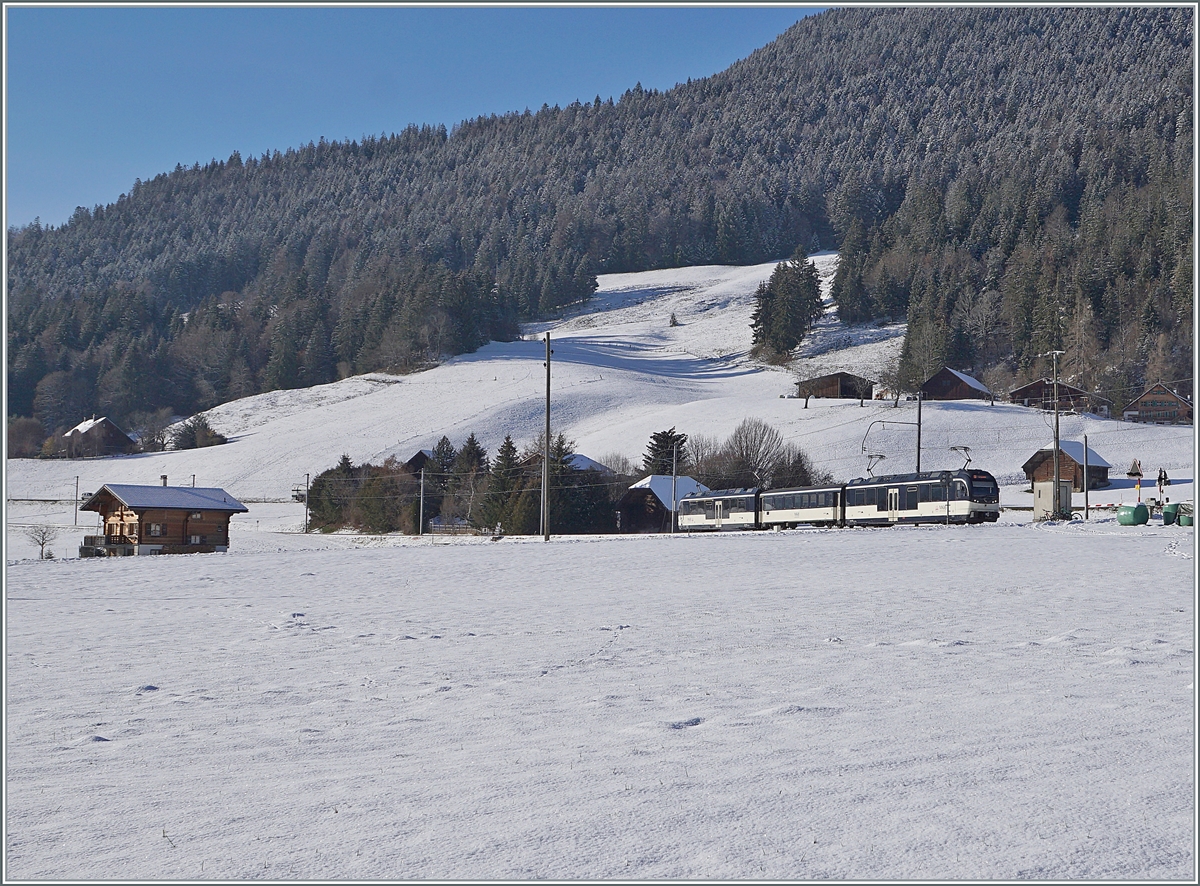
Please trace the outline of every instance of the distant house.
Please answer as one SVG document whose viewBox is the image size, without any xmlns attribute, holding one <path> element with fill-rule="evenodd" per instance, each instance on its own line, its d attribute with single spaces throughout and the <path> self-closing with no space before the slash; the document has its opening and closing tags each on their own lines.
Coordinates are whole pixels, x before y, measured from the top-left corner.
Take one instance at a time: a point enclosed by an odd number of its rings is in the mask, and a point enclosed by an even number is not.
<svg viewBox="0 0 1200 886">
<path fill-rule="evenodd" d="M 848 399 L 871 399 L 874 383 L 870 380 L 845 372 L 836 372 L 831 374 L 797 382 L 798 396 L 802 398 L 810 397 Z"/>
<path fill-rule="evenodd" d="M 426 465 L 433 460 L 433 452 L 428 449 L 421 449 L 403 464 L 404 469 L 414 476 L 419 476 L 422 469 L 428 466 Z M 433 465 L 429 466 L 431 471 L 440 470 L 440 466 L 434 462 Z"/>
<path fill-rule="evenodd" d="M 123 454 L 135 451 L 137 442 L 106 417 L 97 418 L 93 416 L 77 425 L 65 433 L 63 438 L 68 458 L 77 458 Z"/>
<path fill-rule="evenodd" d="M 1042 378 L 1012 390 L 1007 394 L 1010 401 L 1023 406 L 1039 408 L 1050 411 L 1055 408 L 1054 383 L 1051 379 Z M 1098 411 L 1092 407 L 1093 401 L 1110 402 L 1093 394 L 1060 381 L 1058 385 L 1058 407 L 1060 411 Z M 1107 406 L 1098 405 L 1098 410 L 1107 413 Z"/>
<path fill-rule="evenodd" d="M 1193 411 L 1192 402 L 1185 397 L 1174 392 L 1161 383 L 1153 385 L 1123 409 L 1123 417 L 1125 421 L 1161 424 L 1193 424 Z"/>
<path fill-rule="evenodd" d="M 1059 441 L 1059 474 L 1061 480 L 1070 480 L 1075 491 L 1083 491 L 1084 475 L 1084 448 L 1082 443 L 1074 441 Z M 1054 480 L 1053 454 L 1053 446 L 1038 450 L 1022 467 L 1030 483 Z M 1088 489 L 1108 486 L 1111 465 L 1092 449 L 1087 447 L 1087 457 Z"/>
<path fill-rule="evenodd" d="M 651 475 L 633 484 L 619 500 L 617 506 L 619 532 L 625 533 L 645 533 L 670 532 L 672 524 L 672 516 L 677 507 L 672 507 L 672 477 L 668 475 Z M 674 478 L 675 492 L 675 502 L 687 495 L 699 492 L 708 492 L 707 488 L 690 477 L 678 476 Z"/>
<path fill-rule="evenodd" d="M 919 389 L 922 399 L 930 400 L 994 399 L 992 392 L 982 383 L 970 376 L 946 367 L 944 367 L 926 381 Z"/>
<path fill-rule="evenodd" d="M 230 520 L 233 514 L 248 512 L 246 507 L 220 488 L 171 487 L 164 485 L 106 484 L 83 503 L 80 510 L 98 512 L 103 518 L 104 535 L 86 536 L 80 550 L 81 557 L 184 553 L 223 552 L 228 550 Z"/>
</svg>

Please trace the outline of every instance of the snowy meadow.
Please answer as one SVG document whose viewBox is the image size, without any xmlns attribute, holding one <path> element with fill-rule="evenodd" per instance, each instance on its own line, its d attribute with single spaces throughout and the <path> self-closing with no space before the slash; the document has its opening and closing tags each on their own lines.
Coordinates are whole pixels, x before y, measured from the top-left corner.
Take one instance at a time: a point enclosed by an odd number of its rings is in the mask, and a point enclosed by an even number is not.
<svg viewBox="0 0 1200 886">
<path fill-rule="evenodd" d="M 540 342 L 496 343 L 418 376 L 355 378 L 313 389 L 261 395 L 212 409 L 209 421 L 232 442 L 211 449 L 72 461 L 9 460 L 5 479 L 5 880 L 778 879 L 1195 879 L 1195 534 L 1189 526 L 1119 526 L 1109 508 L 1069 522 L 1033 523 L 1021 464 L 1051 437 L 1045 413 L 1002 403 L 925 403 L 924 467 L 960 467 L 959 444 L 1001 481 L 1005 509 L 999 524 L 661 536 L 431 537 L 302 534 L 304 507 L 290 500 L 291 487 L 347 455 L 374 463 L 474 431 L 492 452 L 506 432 L 523 444 L 537 434 L 545 389 Z M 587 456 L 640 455 L 654 430 L 726 435 L 747 415 L 765 419 L 840 480 L 863 474 L 865 434 L 892 471 L 911 470 L 912 429 L 871 423 L 913 420 L 913 404 L 794 400 L 794 374 L 747 360 L 752 292 L 773 265 L 751 268 L 699 268 L 606 277 L 588 309 L 526 332 L 552 331 L 555 353 L 552 420 Z M 234 519 L 228 554 L 79 560 L 74 551 L 96 518 L 74 512 L 74 494 L 108 482 L 155 483 L 166 473 L 172 485 L 222 486 L 251 508 Z M 1063 418 L 1064 439 L 1083 436 L 1113 465 L 1113 486 L 1092 493 L 1092 506 L 1135 500 L 1128 460 L 1171 472 L 1173 501 L 1192 499 L 1194 432 L 1079 415 Z M 831 315 L 808 340 L 795 374 L 872 373 L 895 357 L 904 327 L 841 328 Z M 39 524 L 56 529 L 55 560 L 41 560 L 24 531 Z M 837 257 L 816 257 L 827 284 Z"/>
</svg>

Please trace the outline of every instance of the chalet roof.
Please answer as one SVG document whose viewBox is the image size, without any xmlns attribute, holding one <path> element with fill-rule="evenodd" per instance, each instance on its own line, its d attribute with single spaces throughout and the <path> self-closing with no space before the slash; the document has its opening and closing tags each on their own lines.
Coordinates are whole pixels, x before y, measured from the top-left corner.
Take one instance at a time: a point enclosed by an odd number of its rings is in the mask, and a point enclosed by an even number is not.
<svg viewBox="0 0 1200 886">
<path fill-rule="evenodd" d="M 1012 389 L 1009 392 L 1010 396 L 1024 391 L 1033 389 L 1038 386 L 1046 386 L 1051 387 L 1055 384 L 1052 379 L 1044 377 Z M 1088 395 L 1088 392 L 1060 380 L 1058 384 L 1061 394 L 1064 390 L 1069 393 Z"/>
<path fill-rule="evenodd" d="M 113 422 L 105 416 L 97 418 L 94 415 L 91 419 L 86 419 L 65 433 L 64 436 L 70 436 L 76 434 L 82 435 L 93 429 L 106 423 L 123 434 L 124 432 Z"/>
<path fill-rule="evenodd" d="M 174 487 L 155 485 L 106 484 L 81 506 L 81 510 L 99 510 L 99 496 L 106 490 L 126 507 L 133 509 L 203 510 L 245 513 L 248 509 L 221 488 Z"/>
<path fill-rule="evenodd" d="M 1162 383 L 1155 383 L 1149 387 L 1133 401 L 1131 401 L 1130 406 L 1150 394 L 1156 391 L 1160 391 L 1165 393 L 1178 399 L 1184 403 L 1191 405 L 1192 401 L 1184 395 L 1172 390 Z"/>
<path fill-rule="evenodd" d="M 796 381 L 795 384 L 806 384 L 814 382 L 822 382 L 834 379 L 848 379 L 869 384 L 874 384 L 873 380 L 845 371 L 839 371 L 815 377 Z"/>
<path fill-rule="evenodd" d="M 944 367 L 944 371 L 951 373 L 955 377 L 969 386 L 983 393 L 990 395 L 992 393 L 985 385 L 974 378 L 963 373 L 956 371 L 949 367 Z"/>
<path fill-rule="evenodd" d="M 614 472 L 606 466 L 586 456 L 576 453 L 570 456 L 567 461 L 574 470 L 593 470 L 605 474 L 613 474 Z"/>
<path fill-rule="evenodd" d="M 629 491 L 637 489 L 647 489 L 651 492 L 667 507 L 672 510 L 676 510 L 670 506 L 671 499 L 672 479 L 671 475 L 651 475 L 636 482 L 629 487 Z M 708 488 L 691 477 L 679 475 L 675 479 L 676 502 L 689 495 L 709 492 Z"/>
<path fill-rule="evenodd" d="M 1060 440 L 1059 447 L 1060 451 L 1068 456 L 1080 466 L 1084 465 L 1084 447 L 1081 442 Z M 1112 468 L 1110 464 L 1100 456 L 1089 446 L 1087 450 L 1087 463 L 1090 468 Z M 1041 448 L 1026 463 L 1026 467 L 1039 455 L 1045 453 L 1051 458 L 1053 454 L 1053 446 Z"/>
</svg>

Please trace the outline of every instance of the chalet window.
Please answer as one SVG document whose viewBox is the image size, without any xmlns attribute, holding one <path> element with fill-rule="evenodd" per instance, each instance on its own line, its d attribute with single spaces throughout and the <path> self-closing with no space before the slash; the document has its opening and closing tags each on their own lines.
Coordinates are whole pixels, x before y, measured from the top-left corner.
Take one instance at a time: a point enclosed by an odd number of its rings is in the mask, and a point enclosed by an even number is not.
<svg viewBox="0 0 1200 886">
<path fill-rule="evenodd" d="M 161 537 L 166 535 L 166 525 L 162 523 L 149 523 L 147 526 L 147 535 L 150 537 Z"/>
<path fill-rule="evenodd" d="M 197 535 L 190 535 L 189 538 L 189 544 L 196 545 L 200 545 L 205 544 L 205 536 Z"/>
<path fill-rule="evenodd" d="M 196 520 L 200 520 L 203 516 L 201 512 L 195 512 L 189 514 L 189 519 Z"/>
</svg>

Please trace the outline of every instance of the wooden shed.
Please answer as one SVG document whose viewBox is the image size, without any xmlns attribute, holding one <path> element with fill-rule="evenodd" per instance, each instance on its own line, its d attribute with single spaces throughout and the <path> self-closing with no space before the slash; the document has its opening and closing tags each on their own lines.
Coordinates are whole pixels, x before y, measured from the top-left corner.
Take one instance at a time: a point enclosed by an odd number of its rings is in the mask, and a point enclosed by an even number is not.
<svg viewBox="0 0 1200 886">
<path fill-rule="evenodd" d="M 93 416 L 77 425 L 63 435 L 67 458 L 79 458 L 130 453 L 136 450 L 137 442 L 106 417 L 97 418 Z"/>
<path fill-rule="evenodd" d="M 993 394 L 985 385 L 972 377 L 948 367 L 944 367 L 926 381 L 919 389 L 922 399 L 930 400 L 993 399 Z"/>
<path fill-rule="evenodd" d="M 798 396 L 802 398 L 812 397 L 846 399 L 871 399 L 874 385 L 873 381 L 845 372 L 840 371 L 815 378 L 796 382 L 798 390 Z"/>
<path fill-rule="evenodd" d="M 1055 406 L 1054 383 L 1051 379 L 1042 378 L 1012 390 L 1007 394 L 1010 401 L 1020 405 L 1048 410 L 1053 410 Z M 1060 411 L 1068 411 L 1089 410 L 1093 400 L 1104 400 L 1097 396 L 1059 380 L 1058 387 L 1058 407 Z"/>
<path fill-rule="evenodd" d="M 98 512 L 103 518 L 103 535 L 85 537 L 80 550 L 80 557 L 212 552 L 229 550 L 229 522 L 234 513 L 247 513 L 247 507 L 219 488 L 170 487 L 107 483 L 83 503 L 80 510 Z"/>
<path fill-rule="evenodd" d="M 1060 480 L 1069 480 L 1074 491 L 1083 492 L 1084 448 L 1082 443 L 1074 441 L 1060 441 L 1059 448 L 1060 455 L 1059 462 Z M 1035 453 L 1022 467 L 1030 483 L 1054 480 L 1053 455 L 1053 445 Z M 1088 489 L 1109 486 L 1109 473 L 1111 465 L 1088 446 L 1087 451 L 1088 473 Z"/>
<path fill-rule="evenodd" d="M 624 533 L 654 533 L 671 531 L 673 514 L 676 508 L 671 506 L 673 478 L 669 475 L 651 475 L 633 484 L 617 503 L 618 531 Z M 707 488 L 689 476 L 676 476 L 674 482 L 676 503 L 685 496 L 698 492 L 708 492 Z"/>
</svg>

